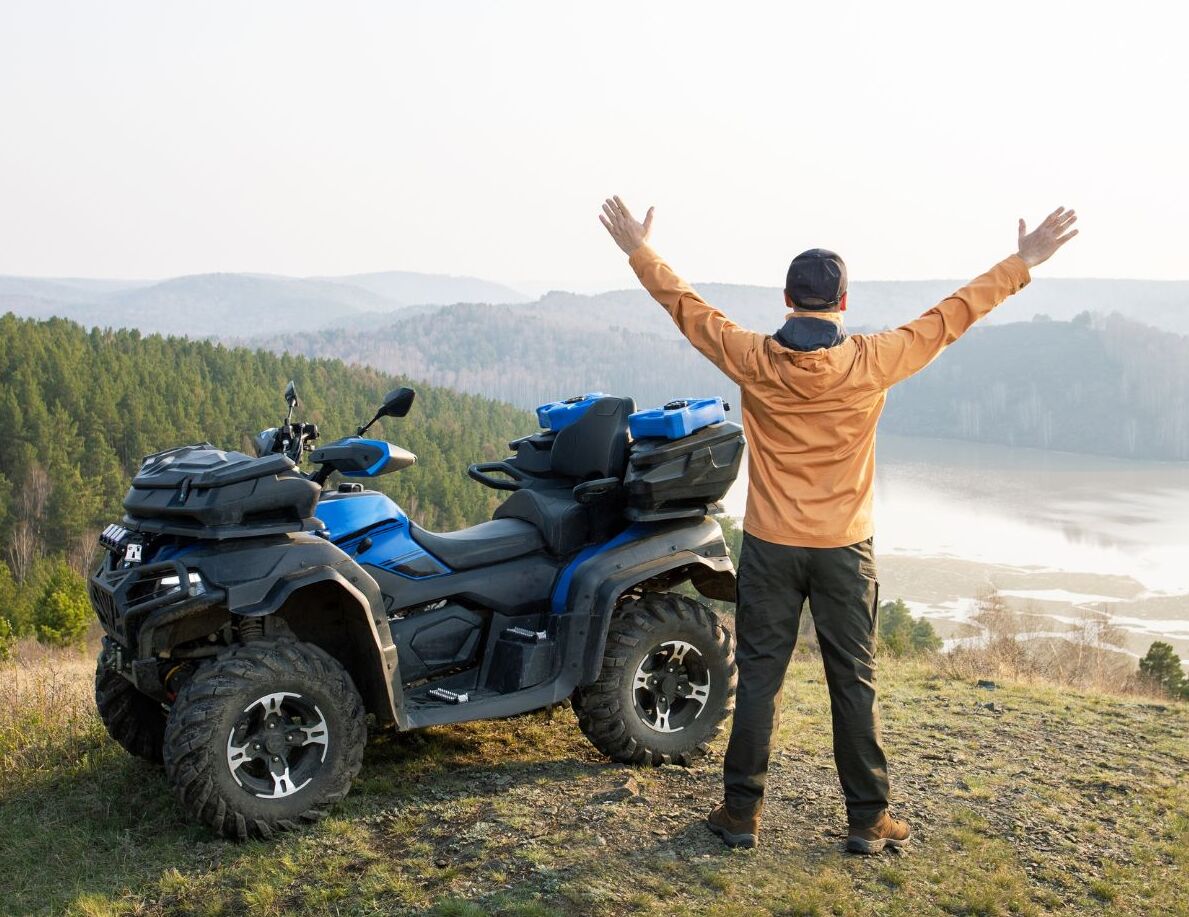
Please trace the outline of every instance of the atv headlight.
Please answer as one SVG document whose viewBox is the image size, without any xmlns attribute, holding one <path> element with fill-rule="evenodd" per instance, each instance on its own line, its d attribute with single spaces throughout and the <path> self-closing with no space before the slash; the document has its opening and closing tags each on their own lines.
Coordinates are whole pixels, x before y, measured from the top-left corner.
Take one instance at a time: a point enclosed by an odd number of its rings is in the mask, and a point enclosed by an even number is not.
<svg viewBox="0 0 1189 917">
<path fill-rule="evenodd" d="M 162 577 L 157 583 L 158 589 L 176 589 L 180 587 L 180 580 L 178 575 Z M 188 575 L 188 581 L 191 586 L 196 586 L 198 594 L 204 592 L 205 590 L 200 574 L 192 570 Z"/>
</svg>

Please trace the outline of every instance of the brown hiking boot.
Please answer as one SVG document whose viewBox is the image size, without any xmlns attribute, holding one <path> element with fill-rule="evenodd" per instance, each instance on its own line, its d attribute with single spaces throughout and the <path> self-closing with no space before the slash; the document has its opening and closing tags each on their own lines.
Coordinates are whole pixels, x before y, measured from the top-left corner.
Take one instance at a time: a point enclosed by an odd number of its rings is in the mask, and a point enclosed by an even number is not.
<svg viewBox="0 0 1189 917">
<path fill-rule="evenodd" d="M 867 854 L 876 854 L 882 852 L 886 846 L 899 848 L 906 846 L 911 836 L 910 828 L 905 822 L 893 819 L 885 810 L 871 827 L 858 827 L 852 822 L 849 827 L 846 849 L 851 852 Z"/>
<path fill-rule="evenodd" d="M 753 848 L 757 846 L 760 826 L 762 803 L 753 815 L 745 816 L 732 815 L 724 801 L 714 808 L 707 818 L 707 824 L 710 830 L 717 835 L 730 847 L 738 847 Z"/>
</svg>

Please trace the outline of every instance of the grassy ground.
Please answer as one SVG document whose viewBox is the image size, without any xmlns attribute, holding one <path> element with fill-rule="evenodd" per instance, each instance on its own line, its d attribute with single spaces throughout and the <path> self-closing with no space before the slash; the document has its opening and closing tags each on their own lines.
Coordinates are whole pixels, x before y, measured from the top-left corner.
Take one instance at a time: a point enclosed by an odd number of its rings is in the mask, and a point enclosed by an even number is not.
<svg viewBox="0 0 1189 917">
<path fill-rule="evenodd" d="M 668 914 L 1189 914 L 1189 708 L 1004 683 L 994 690 L 942 679 L 925 664 L 891 663 L 883 668 L 885 730 L 898 811 L 912 822 L 917 838 L 907 854 L 864 858 L 842 853 L 844 814 L 831 760 L 828 705 L 817 659 L 799 659 L 790 670 L 761 850 L 728 852 L 704 827 L 701 819 L 720 795 L 720 752 L 694 769 L 633 770 L 605 763 L 585 741 L 569 711 L 373 739 L 360 780 L 346 803 L 318 827 L 273 843 L 228 844 L 181 820 L 160 770 L 128 758 L 106 738 L 90 710 L 90 659 L 57 655 L 0 670 L 0 911 L 12 913 L 138 914 L 429 913 L 439 915 Z"/>
</svg>

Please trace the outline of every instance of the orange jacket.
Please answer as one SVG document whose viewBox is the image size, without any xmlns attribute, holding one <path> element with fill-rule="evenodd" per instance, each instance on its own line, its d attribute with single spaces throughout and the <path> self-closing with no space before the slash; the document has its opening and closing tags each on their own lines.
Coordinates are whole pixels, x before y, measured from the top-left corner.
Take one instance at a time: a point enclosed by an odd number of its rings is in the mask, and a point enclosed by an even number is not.
<svg viewBox="0 0 1189 917">
<path fill-rule="evenodd" d="M 869 335 L 853 335 L 837 346 L 805 352 L 785 348 L 768 335 L 739 327 L 702 299 L 646 244 L 632 252 L 629 261 L 644 287 L 667 310 L 689 342 L 741 387 L 743 422 L 749 446 L 749 487 L 743 529 L 763 541 L 806 547 L 835 547 L 853 544 L 871 537 L 876 427 L 889 387 L 923 369 L 949 345 L 1008 296 L 1022 289 L 1031 280 L 1027 266 L 1017 255 L 1009 257 L 913 321 L 896 329 Z M 817 312 L 811 316 L 841 322 L 841 314 Z"/>
</svg>

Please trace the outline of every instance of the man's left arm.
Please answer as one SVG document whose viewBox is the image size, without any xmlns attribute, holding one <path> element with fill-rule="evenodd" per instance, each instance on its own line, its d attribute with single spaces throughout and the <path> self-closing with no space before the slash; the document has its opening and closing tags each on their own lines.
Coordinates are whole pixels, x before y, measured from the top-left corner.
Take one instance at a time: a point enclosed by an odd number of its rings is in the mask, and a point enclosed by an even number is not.
<svg viewBox="0 0 1189 917">
<path fill-rule="evenodd" d="M 606 201 L 600 219 L 622 250 L 629 254 L 629 263 L 644 287 L 668 312 L 682 333 L 698 351 L 708 358 L 734 382 L 742 384 L 755 378 L 765 336 L 739 326 L 701 298 L 692 287 L 679 277 L 647 243 L 653 212 L 650 208 L 644 222 L 635 221 L 618 197 Z"/>
</svg>

